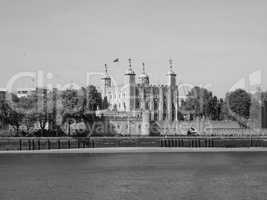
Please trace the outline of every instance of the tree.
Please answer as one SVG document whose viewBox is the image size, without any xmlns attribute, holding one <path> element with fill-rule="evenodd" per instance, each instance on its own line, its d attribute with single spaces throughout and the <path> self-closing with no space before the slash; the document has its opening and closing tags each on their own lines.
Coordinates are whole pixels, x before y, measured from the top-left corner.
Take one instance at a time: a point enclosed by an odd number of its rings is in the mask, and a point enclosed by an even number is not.
<svg viewBox="0 0 267 200">
<path fill-rule="evenodd" d="M 90 111 L 94 111 L 98 109 L 97 108 L 103 109 L 102 108 L 102 100 L 101 93 L 97 91 L 96 87 L 92 85 L 91 85 L 87 87 L 87 103 L 88 107 L 86 108 Z"/>
<path fill-rule="evenodd" d="M 223 110 L 224 101 L 221 97 L 218 103 L 217 110 L 217 111 L 218 120 L 223 120 L 224 119 Z"/>
<path fill-rule="evenodd" d="M 82 118 L 88 132 L 89 132 L 89 136 L 93 133 L 92 128 L 94 123 L 100 119 L 96 116 L 96 115 L 95 111 L 98 109 L 106 109 L 108 105 L 108 102 L 103 103 L 102 97 L 100 92 L 98 92 L 95 86 L 91 85 L 89 86 L 88 86 L 86 90 L 87 92 L 87 108 L 85 112 L 83 113 Z"/>
<path fill-rule="evenodd" d="M 30 130 L 33 128 L 36 121 L 35 113 L 36 105 L 37 100 L 36 95 L 33 94 L 26 97 L 24 97 L 18 98 L 18 99 L 16 103 L 15 110 L 23 114 L 22 123 L 26 128 L 27 134 L 29 134 Z"/>
<path fill-rule="evenodd" d="M 35 113 L 34 115 L 38 123 L 41 130 L 41 133 L 43 136 L 44 132 L 44 131 L 48 122 L 48 117 L 47 113 L 43 112 L 37 112 L 39 113 Z"/>
<path fill-rule="evenodd" d="M 27 133 L 28 134 L 29 134 L 32 128 L 33 128 L 36 121 L 36 117 L 34 113 L 30 112 L 26 112 L 28 113 L 24 113 L 23 119 L 22 121 L 23 125 L 25 125 Z"/>
<path fill-rule="evenodd" d="M 186 99 L 183 103 L 184 108 L 186 111 L 190 111 L 193 112 L 194 117 L 209 117 L 211 112 L 210 109 L 210 105 L 212 98 L 212 92 L 208 91 L 207 89 L 198 87 L 194 87 L 189 92 Z"/>
<path fill-rule="evenodd" d="M 13 109 L 15 108 L 14 104 L 11 109 L 10 105 L 5 101 L 2 101 L 0 107 L 0 116 L 2 121 L 7 124 L 11 125 L 16 131 L 16 135 L 20 134 L 19 133 L 19 129 L 22 124 L 23 120 L 24 114 L 17 109 L 19 108 Z"/>
<path fill-rule="evenodd" d="M 85 93 L 83 88 L 80 90 L 68 89 L 64 91 L 63 91 L 62 95 L 63 113 L 62 111 L 63 120 L 63 124 L 67 123 L 68 127 L 68 134 L 70 134 L 70 127 L 73 122 L 75 119 L 79 119 L 79 121 L 82 117 L 82 114 L 84 111 L 86 103 Z"/>
<path fill-rule="evenodd" d="M 209 102 L 209 113 L 208 113 L 211 119 L 213 120 L 217 120 L 218 118 L 218 100 L 216 96 L 214 96 L 214 98 L 213 96 Z"/>
<path fill-rule="evenodd" d="M 9 106 L 5 101 L 1 101 L 0 104 L 0 118 L 2 122 L 7 123 L 8 118 L 10 110 L 11 110 Z"/>
<path fill-rule="evenodd" d="M 249 93 L 244 90 L 240 89 L 238 89 L 226 95 L 226 99 L 228 111 L 232 119 L 237 120 L 241 127 L 247 127 L 247 120 L 248 120 L 250 115 L 251 97 Z"/>
<path fill-rule="evenodd" d="M 61 96 L 62 98 L 62 102 L 64 110 L 68 112 L 73 111 L 77 111 L 78 107 L 77 109 L 79 99 L 78 96 L 78 91 L 73 89 L 68 89 L 64 91 L 63 92 Z"/>
<path fill-rule="evenodd" d="M 12 110 L 10 110 L 7 121 L 9 125 L 10 124 L 16 131 L 17 136 L 19 133 L 19 129 L 22 124 L 24 115 L 22 113 Z"/>
<path fill-rule="evenodd" d="M 221 120 L 223 119 L 222 110 L 223 103 L 223 99 L 218 100 L 217 96 L 213 96 L 212 92 L 206 89 L 206 88 L 195 87 L 191 89 L 187 95 L 187 98 L 181 102 L 181 106 L 180 111 L 183 114 L 189 114 L 190 118 L 194 119 L 196 117 L 203 117 L 208 118 L 212 120 Z"/>
<path fill-rule="evenodd" d="M 220 99 L 217 98 L 217 96 L 213 96 L 209 104 L 209 108 L 210 112 L 209 115 L 212 120 L 220 120 L 224 119 L 222 112 L 224 102 L 222 98 Z"/>
<path fill-rule="evenodd" d="M 35 108 L 37 100 L 35 95 L 30 95 L 26 97 L 23 97 L 19 98 L 16 104 L 16 107 L 22 112 L 33 112 L 33 111 Z"/>
<path fill-rule="evenodd" d="M 104 97 L 102 104 L 102 109 L 107 109 L 109 107 L 109 103 L 108 102 L 107 97 Z"/>
<path fill-rule="evenodd" d="M 104 100 L 102 100 L 101 93 L 97 91 L 96 87 L 92 85 L 91 85 L 86 88 L 82 88 L 78 90 L 69 89 L 64 91 L 63 90 L 62 97 L 63 110 L 62 114 L 63 118 L 63 123 L 67 123 L 68 125 L 68 132 L 70 132 L 70 125 L 74 122 L 84 122 L 84 123 L 87 128 L 87 130 L 89 130 L 89 126 L 97 119 L 95 112 L 98 108 L 100 109 L 104 109 L 108 107 L 108 102 Z"/>
</svg>

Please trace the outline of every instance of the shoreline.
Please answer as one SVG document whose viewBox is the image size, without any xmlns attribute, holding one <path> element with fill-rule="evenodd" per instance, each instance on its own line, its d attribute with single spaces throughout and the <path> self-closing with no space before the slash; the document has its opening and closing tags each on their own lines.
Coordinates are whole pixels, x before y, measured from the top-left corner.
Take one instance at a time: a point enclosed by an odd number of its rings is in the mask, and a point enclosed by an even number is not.
<svg viewBox="0 0 267 200">
<path fill-rule="evenodd" d="M 188 147 L 190 148 L 183 147 L 179 148 L 157 147 L 115 147 L 113 148 L 92 148 L 70 149 L 62 149 L 40 150 L 24 150 L 20 151 L 16 150 L 4 151 L 0 151 L 0 155 L 7 154 L 96 154 L 103 153 L 101 154 L 116 153 L 193 153 L 210 152 L 208 153 L 217 152 L 267 152 L 267 148 L 261 147 L 244 147 L 238 148 L 240 147 L 234 148 L 196 148 Z"/>
</svg>

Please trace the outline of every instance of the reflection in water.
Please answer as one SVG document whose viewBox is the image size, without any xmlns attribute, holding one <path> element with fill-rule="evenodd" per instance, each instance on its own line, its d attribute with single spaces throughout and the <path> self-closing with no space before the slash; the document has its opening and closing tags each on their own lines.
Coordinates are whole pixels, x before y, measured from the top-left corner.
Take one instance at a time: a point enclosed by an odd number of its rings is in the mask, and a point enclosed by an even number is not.
<svg viewBox="0 0 267 200">
<path fill-rule="evenodd" d="M 267 181 L 267 153 L 263 152 L 252 152 L 232 153 L 156 153 L 102 154 L 73 154 L 9 155 L 0 155 L 0 199 L 13 199 L 46 200 L 57 199 L 61 200 L 88 199 L 97 199 L 101 200 L 110 199 L 118 200 L 137 199 L 149 199 L 153 200 L 158 199 L 195 199 L 199 200 L 230 199 L 240 200 L 247 199 L 265 199 L 267 193 L 265 189 Z"/>
</svg>

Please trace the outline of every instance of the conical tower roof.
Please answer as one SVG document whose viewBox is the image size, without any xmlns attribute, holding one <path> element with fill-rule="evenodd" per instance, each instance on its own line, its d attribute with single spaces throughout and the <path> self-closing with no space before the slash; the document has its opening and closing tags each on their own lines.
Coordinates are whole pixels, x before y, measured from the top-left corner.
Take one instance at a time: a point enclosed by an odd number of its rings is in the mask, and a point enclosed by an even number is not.
<svg viewBox="0 0 267 200">
<path fill-rule="evenodd" d="M 110 79 L 110 77 L 108 71 L 107 64 L 105 64 L 105 72 L 103 80 L 104 79 Z"/>
<path fill-rule="evenodd" d="M 146 64 L 142 63 L 142 72 L 140 76 L 138 77 L 141 78 L 148 78 L 149 77 L 147 73 L 145 71 L 145 65 Z"/>
<path fill-rule="evenodd" d="M 176 76 L 176 74 L 173 70 L 173 63 L 171 58 L 169 61 L 169 70 L 167 74 L 167 75 Z"/>
<path fill-rule="evenodd" d="M 149 83 L 149 77 L 147 73 L 145 71 L 145 65 L 146 64 L 142 63 L 142 72 L 140 76 L 139 77 L 140 80 L 142 84 L 148 85 Z"/>
<path fill-rule="evenodd" d="M 128 61 L 129 61 L 129 65 L 128 69 L 125 74 L 126 75 L 135 75 L 135 73 L 132 68 L 131 58 L 129 58 Z"/>
</svg>

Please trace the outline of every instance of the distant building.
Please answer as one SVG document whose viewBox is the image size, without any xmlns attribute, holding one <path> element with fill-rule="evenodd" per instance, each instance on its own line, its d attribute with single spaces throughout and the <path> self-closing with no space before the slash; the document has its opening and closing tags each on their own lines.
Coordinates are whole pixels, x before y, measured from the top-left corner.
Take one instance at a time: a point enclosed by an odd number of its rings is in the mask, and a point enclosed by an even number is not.
<svg viewBox="0 0 267 200">
<path fill-rule="evenodd" d="M 0 101 L 4 101 L 6 99 L 7 91 L 6 89 L 0 89 Z"/>
<path fill-rule="evenodd" d="M 30 96 L 30 95 L 35 93 L 36 91 L 36 89 L 34 88 L 21 88 L 17 89 L 15 93 L 17 96 L 17 97 L 22 98 L 20 97 L 25 97 Z"/>
</svg>

